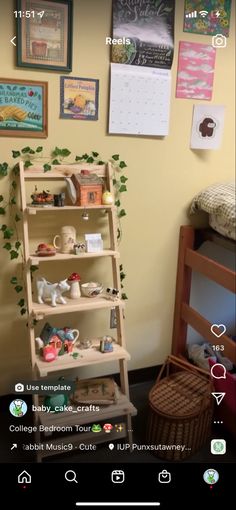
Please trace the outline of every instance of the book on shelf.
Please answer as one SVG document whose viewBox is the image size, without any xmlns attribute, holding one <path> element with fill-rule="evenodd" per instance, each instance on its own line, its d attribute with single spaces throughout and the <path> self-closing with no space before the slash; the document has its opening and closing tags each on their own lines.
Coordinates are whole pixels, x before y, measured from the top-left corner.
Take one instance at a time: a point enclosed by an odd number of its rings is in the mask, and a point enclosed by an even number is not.
<svg viewBox="0 0 236 510">
<path fill-rule="evenodd" d="M 76 382 L 75 389 L 71 397 L 72 401 L 75 403 L 85 403 L 105 405 L 116 403 L 118 399 L 118 388 L 114 380 L 108 377 L 103 377 L 105 378 L 101 378 L 78 380 Z"/>
</svg>

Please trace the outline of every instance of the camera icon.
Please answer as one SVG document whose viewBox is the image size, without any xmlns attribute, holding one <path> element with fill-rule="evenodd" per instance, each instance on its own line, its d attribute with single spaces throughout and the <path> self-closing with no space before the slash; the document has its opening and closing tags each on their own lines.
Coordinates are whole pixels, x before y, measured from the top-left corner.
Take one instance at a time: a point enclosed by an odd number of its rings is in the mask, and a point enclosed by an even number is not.
<svg viewBox="0 0 236 510">
<path fill-rule="evenodd" d="M 18 383 L 16 384 L 15 385 L 15 392 L 23 392 L 24 390 L 24 385 L 22 383 Z"/>
<path fill-rule="evenodd" d="M 227 40 L 225 36 L 221 34 L 216 34 L 216 35 L 212 37 L 212 46 L 215 48 L 225 48 L 227 44 Z"/>
</svg>

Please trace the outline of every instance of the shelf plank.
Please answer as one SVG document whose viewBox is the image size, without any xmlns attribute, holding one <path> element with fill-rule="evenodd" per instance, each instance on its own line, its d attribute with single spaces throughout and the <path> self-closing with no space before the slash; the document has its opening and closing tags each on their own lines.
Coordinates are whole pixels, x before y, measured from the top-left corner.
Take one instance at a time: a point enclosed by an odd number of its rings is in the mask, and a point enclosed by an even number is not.
<svg viewBox="0 0 236 510">
<path fill-rule="evenodd" d="M 85 209 L 88 210 L 111 210 L 116 207 L 113 205 L 92 205 L 80 206 L 66 205 L 62 207 L 48 206 L 27 206 L 26 208 L 26 212 L 30 215 L 34 215 L 38 213 L 39 212 L 46 212 L 57 211 L 55 212 L 64 211 L 69 211 L 73 212 L 77 210 L 84 211 Z"/>
<path fill-rule="evenodd" d="M 53 261 L 73 260 L 74 259 L 86 259 L 111 256 L 119 258 L 119 252 L 114 250 L 107 249 L 99 252 L 89 252 L 91 253 L 86 252 L 77 254 L 79 255 L 74 254 L 70 254 L 58 253 L 56 255 L 52 256 L 38 256 L 34 254 L 30 254 L 29 260 L 31 265 L 37 265 L 42 262 Z"/>
<path fill-rule="evenodd" d="M 71 299 L 66 297 L 67 305 L 59 304 L 55 307 L 51 306 L 51 304 L 43 303 L 45 304 L 40 304 L 33 302 L 31 312 L 35 318 L 40 317 L 63 314 L 72 312 L 87 311 L 91 310 L 111 308 L 115 307 L 120 306 L 124 307 L 124 301 L 120 299 L 112 300 L 102 296 L 98 296 L 92 298 L 82 297 L 75 299 Z"/>
<path fill-rule="evenodd" d="M 63 370 L 70 369 L 101 363 L 111 362 L 117 360 L 125 359 L 126 360 L 130 360 L 130 354 L 122 347 L 119 344 L 113 343 L 113 352 L 107 353 L 103 353 L 99 351 L 99 341 L 93 343 L 93 347 L 88 349 L 84 349 L 74 348 L 73 353 L 77 353 L 79 355 L 77 359 L 74 359 L 72 355 L 68 354 L 63 355 L 58 357 L 55 361 L 51 362 L 46 362 L 42 359 L 40 355 L 36 355 L 36 366 L 41 377 L 44 377 L 51 373 L 56 372 Z"/>
<path fill-rule="evenodd" d="M 98 411 L 93 411 L 85 412 L 77 411 L 77 406 L 73 406 L 73 412 L 68 411 L 57 413 L 36 412 L 39 418 L 41 424 L 45 426 L 55 425 L 59 426 L 68 425 L 82 425 L 88 423 L 98 423 L 102 420 L 106 420 L 113 418 L 124 416 L 129 414 L 133 416 L 137 414 L 137 410 L 136 409 L 126 396 L 119 391 L 119 397 L 117 403 L 113 404 L 98 406 L 101 409 Z M 88 406 L 91 404 L 80 404 L 80 406 Z"/>
</svg>

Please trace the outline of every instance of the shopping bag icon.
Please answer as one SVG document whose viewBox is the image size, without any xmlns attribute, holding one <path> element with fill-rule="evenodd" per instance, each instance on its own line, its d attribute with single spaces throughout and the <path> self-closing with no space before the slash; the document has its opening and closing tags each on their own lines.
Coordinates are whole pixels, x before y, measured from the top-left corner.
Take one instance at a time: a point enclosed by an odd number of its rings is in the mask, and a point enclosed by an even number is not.
<svg viewBox="0 0 236 510">
<path fill-rule="evenodd" d="M 166 470 L 162 470 L 159 474 L 158 472 L 158 482 L 161 483 L 170 483 L 171 481 L 171 473 Z"/>
</svg>

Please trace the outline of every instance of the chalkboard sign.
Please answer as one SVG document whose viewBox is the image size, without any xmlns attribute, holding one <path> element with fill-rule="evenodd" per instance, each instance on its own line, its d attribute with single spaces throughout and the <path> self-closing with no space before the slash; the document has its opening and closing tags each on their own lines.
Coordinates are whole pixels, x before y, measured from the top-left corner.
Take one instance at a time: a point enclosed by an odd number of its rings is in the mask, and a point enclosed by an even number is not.
<svg viewBox="0 0 236 510">
<path fill-rule="evenodd" d="M 174 22 L 175 0 L 113 0 L 113 39 L 119 39 L 120 43 L 112 46 L 112 62 L 117 63 L 170 69 L 173 61 L 174 41 Z"/>
</svg>

